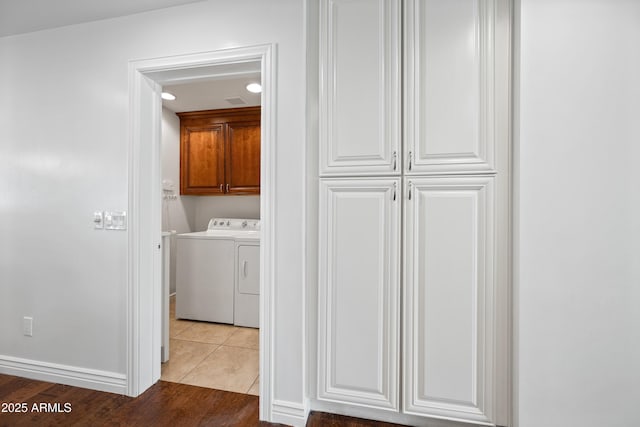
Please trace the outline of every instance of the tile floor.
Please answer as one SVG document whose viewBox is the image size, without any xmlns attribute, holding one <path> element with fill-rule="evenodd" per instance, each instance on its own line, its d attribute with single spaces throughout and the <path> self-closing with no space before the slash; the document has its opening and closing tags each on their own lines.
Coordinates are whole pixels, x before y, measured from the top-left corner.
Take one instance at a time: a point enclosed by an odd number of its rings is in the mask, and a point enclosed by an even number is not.
<svg viewBox="0 0 640 427">
<path fill-rule="evenodd" d="M 259 338 L 258 329 L 238 327 L 229 325 L 175 319 L 175 296 L 172 296 L 170 302 L 170 360 L 162 365 L 161 380 L 222 390 L 255 395 L 259 395 Z"/>
</svg>

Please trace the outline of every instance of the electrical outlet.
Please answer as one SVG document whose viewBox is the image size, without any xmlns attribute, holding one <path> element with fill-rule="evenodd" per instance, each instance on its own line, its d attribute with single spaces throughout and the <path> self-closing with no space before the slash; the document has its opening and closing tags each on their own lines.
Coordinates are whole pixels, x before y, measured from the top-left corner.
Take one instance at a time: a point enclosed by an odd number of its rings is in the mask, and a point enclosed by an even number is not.
<svg viewBox="0 0 640 427">
<path fill-rule="evenodd" d="M 29 336 L 29 337 L 33 336 L 33 319 L 34 318 L 25 316 L 23 319 L 23 332 L 24 336 Z"/>
</svg>

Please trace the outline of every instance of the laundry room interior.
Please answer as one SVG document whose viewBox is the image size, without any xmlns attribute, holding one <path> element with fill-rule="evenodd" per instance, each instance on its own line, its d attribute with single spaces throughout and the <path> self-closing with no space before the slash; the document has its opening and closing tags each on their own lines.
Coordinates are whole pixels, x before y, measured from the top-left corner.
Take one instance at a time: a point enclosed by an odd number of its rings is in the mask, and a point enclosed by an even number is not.
<svg viewBox="0 0 640 427">
<path fill-rule="evenodd" d="M 254 395 L 259 395 L 259 302 L 260 236 L 260 135 L 261 75 L 259 70 L 202 79 L 163 87 L 161 145 L 163 263 L 163 333 L 162 380 Z"/>
</svg>

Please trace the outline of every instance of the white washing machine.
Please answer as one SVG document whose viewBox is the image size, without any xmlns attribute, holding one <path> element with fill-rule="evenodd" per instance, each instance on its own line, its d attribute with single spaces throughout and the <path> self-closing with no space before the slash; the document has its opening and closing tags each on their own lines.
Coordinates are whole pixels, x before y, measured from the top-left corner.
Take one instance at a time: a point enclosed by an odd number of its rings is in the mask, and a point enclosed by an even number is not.
<svg viewBox="0 0 640 427">
<path fill-rule="evenodd" d="M 254 219 L 214 218 L 209 221 L 207 231 L 180 234 L 176 236 L 177 244 L 176 271 L 176 318 L 258 327 L 259 322 L 246 322 L 244 313 L 248 310 L 245 295 L 247 290 L 252 292 L 258 289 L 258 295 L 248 300 L 259 299 L 259 256 L 255 259 L 243 257 L 245 250 L 240 251 L 239 245 L 253 246 L 257 248 L 259 255 L 260 236 L 260 221 Z M 247 285 L 243 283 L 248 279 L 257 279 L 257 285 Z M 256 303 L 255 310 L 255 320 L 257 321 L 259 308 Z M 239 313 L 239 323 L 235 322 L 235 310 Z M 239 293 L 238 281 L 243 282 L 239 288 L 246 292 Z M 236 308 L 236 299 L 241 304 Z"/>
</svg>

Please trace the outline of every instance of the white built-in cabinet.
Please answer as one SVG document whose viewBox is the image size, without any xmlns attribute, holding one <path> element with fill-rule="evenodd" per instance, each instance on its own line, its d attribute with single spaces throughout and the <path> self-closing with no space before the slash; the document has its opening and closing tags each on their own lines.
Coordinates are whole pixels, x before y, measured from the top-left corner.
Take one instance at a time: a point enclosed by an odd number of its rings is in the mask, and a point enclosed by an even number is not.
<svg viewBox="0 0 640 427">
<path fill-rule="evenodd" d="M 397 414 L 402 422 L 412 416 L 490 425 L 510 424 L 509 251 L 509 163 L 511 2 L 507 0 L 320 0 L 319 220 L 318 359 L 317 398 L 319 402 L 376 409 Z"/>
</svg>

